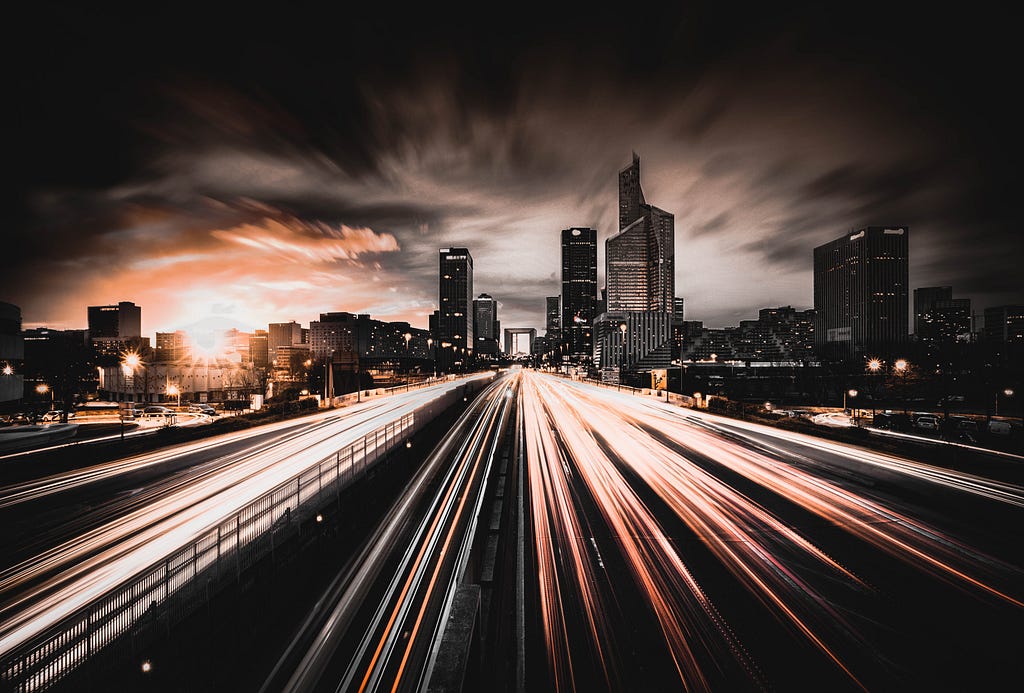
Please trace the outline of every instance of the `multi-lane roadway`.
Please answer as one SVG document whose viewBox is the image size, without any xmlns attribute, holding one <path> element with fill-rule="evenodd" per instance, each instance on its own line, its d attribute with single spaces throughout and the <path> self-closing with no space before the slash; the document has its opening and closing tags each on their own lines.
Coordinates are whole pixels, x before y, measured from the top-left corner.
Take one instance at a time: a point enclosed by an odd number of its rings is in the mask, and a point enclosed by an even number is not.
<svg viewBox="0 0 1024 693">
<path fill-rule="evenodd" d="M 950 470 L 762 426 L 701 414 L 643 397 L 545 375 L 525 373 L 521 392 L 531 522 L 532 570 L 526 571 L 538 615 L 533 628 L 545 643 L 529 668 L 529 689 L 574 690 L 815 690 L 984 688 L 987 682 L 1020 680 L 1019 644 L 1024 620 L 1024 575 L 1021 558 L 1024 498 L 1017 461 L 1007 461 L 1003 480 Z"/>
</svg>

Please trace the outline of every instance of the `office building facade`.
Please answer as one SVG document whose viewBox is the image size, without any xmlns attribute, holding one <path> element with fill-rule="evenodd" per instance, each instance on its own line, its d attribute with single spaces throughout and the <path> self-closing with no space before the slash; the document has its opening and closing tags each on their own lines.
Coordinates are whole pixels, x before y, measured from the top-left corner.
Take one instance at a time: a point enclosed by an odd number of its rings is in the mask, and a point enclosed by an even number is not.
<svg viewBox="0 0 1024 693">
<path fill-rule="evenodd" d="M 500 326 L 497 301 L 488 294 L 482 293 L 473 302 L 473 332 L 475 339 L 474 352 L 478 355 L 494 355 L 500 352 L 499 344 Z"/>
<path fill-rule="evenodd" d="M 674 215 L 648 203 L 642 190 L 639 157 L 634 153 L 631 163 L 619 172 L 619 231 L 606 240 L 606 285 L 604 291 L 604 311 L 597 320 L 595 328 L 596 339 L 604 341 L 594 347 L 595 363 L 604 369 L 624 364 L 626 369 L 640 371 L 664 367 L 671 361 L 673 349 L 672 315 L 677 304 L 674 277 Z M 629 326 L 625 338 L 615 331 L 623 324 Z"/>
<path fill-rule="evenodd" d="M 101 354 L 116 355 L 125 350 L 130 342 L 141 340 L 141 307 L 129 301 L 122 301 L 115 305 L 91 306 L 87 307 L 88 332 L 90 341 Z"/>
<path fill-rule="evenodd" d="M 561 231 L 562 280 L 560 333 L 568 354 L 577 357 L 591 358 L 593 345 L 593 323 L 596 316 L 597 281 L 597 231 L 591 228 L 573 227 Z"/>
<path fill-rule="evenodd" d="M 458 363 L 465 363 L 471 354 L 475 343 L 472 314 L 473 286 L 473 260 L 468 247 L 450 247 L 439 249 L 439 304 L 437 324 L 437 355 L 438 365 L 441 370 L 448 372 Z"/>
<path fill-rule="evenodd" d="M 908 341 L 909 306 L 909 229 L 905 226 L 873 226 L 864 228 L 817 247 L 813 251 L 814 271 L 815 344 L 819 354 L 826 359 L 845 360 L 860 356 L 892 356 L 901 350 Z"/>
</svg>

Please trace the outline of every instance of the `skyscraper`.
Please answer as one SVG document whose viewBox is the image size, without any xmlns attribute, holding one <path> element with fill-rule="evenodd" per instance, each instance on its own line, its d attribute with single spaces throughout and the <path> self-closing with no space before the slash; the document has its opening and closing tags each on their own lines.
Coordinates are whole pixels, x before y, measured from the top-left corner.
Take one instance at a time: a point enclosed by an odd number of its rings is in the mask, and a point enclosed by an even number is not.
<svg viewBox="0 0 1024 693">
<path fill-rule="evenodd" d="M 647 203 L 640 184 L 640 159 L 634 152 L 632 163 L 619 173 L 619 232 L 606 240 L 607 311 L 655 311 L 672 313 L 674 293 L 674 215 Z"/>
<path fill-rule="evenodd" d="M 497 301 L 487 294 L 482 292 L 473 302 L 473 333 L 475 337 L 475 345 L 474 350 L 476 354 L 497 354 L 500 350 L 498 341 L 499 337 L 499 327 L 500 323 L 497 318 Z"/>
<path fill-rule="evenodd" d="M 595 359 L 602 367 L 612 368 L 619 364 L 633 371 L 644 371 L 656 367 L 665 367 L 671 359 L 671 317 L 675 306 L 674 283 L 674 215 L 647 203 L 642 189 L 639 158 L 634 152 L 631 164 L 619 171 L 619 231 L 606 240 L 606 282 L 604 311 L 597 332 L 603 342 L 594 349 Z"/>
<path fill-rule="evenodd" d="M 560 296 L 551 296 L 545 298 L 546 304 L 546 310 L 545 321 L 546 337 L 557 342 L 560 338 L 561 312 L 561 303 Z"/>
<path fill-rule="evenodd" d="M 592 353 L 593 337 L 593 323 L 595 316 L 597 289 L 597 233 L 594 228 L 574 227 L 561 231 L 562 269 L 562 279 L 561 334 L 569 355 L 590 357 Z"/>
<path fill-rule="evenodd" d="M 472 352 L 474 345 L 473 319 L 471 315 L 473 292 L 473 259 L 467 247 L 453 247 L 439 249 L 439 298 L 438 337 L 440 350 L 436 353 L 440 369 L 449 372 L 456 361 L 463 361 Z"/>
<path fill-rule="evenodd" d="M 877 356 L 894 355 L 908 340 L 908 307 L 909 293 L 908 228 L 904 226 L 871 226 L 849 234 L 814 249 L 814 273 L 815 343 L 820 355 L 830 358 L 845 359 L 858 355 Z"/>
</svg>

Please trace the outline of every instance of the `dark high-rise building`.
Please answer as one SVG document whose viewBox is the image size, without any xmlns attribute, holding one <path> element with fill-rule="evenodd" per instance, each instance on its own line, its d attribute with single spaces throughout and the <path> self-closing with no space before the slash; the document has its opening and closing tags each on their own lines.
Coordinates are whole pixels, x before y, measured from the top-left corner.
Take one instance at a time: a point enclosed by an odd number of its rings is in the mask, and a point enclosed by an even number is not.
<svg viewBox="0 0 1024 693">
<path fill-rule="evenodd" d="M 122 301 L 115 305 L 97 306 L 89 306 L 87 310 L 89 339 L 100 352 L 106 354 L 116 354 L 125 349 L 129 341 L 141 337 L 141 307 L 132 302 Z"/>
<path fill-rule="evenodd" d="M 908 228 L 904 226 L 871 226 L 849 234 L 814 249 L 814 269 L 815 345 L 820 355 L 828 358 L 847 359 L 859 354 L 871 356 L 893 355 L 908 339 L 908 305 L 909 295 Z"/>
<path fill-rule="evenodd" d="M 591 357 L 593 344 L 593 322 L 596 315 L 597 278 L 597 234 L 596 229 L 577 227 L 561 230 L 562 265 L 561 334 L 569 355 Z"/>
<path fill-rule="evenodd" d="M 560 338 L 561 314 L 560 296 L 552 296 L 545 299 L 546 303 L 545 326 L 547 339 L 557 342 Z"/>
<path fill-rule="evenodd" d="M 456 362 L 465 362 L 466 358 L 472 351 L 475 343 L 471 313 L 473 296 L 473 259 L 467 247 L 453 247 L 439 249 L 439 304 L 438 327 L 439 350 L 437 354 L 440 370 L 450 371 Z"/>
<path fill-rule="evenodd" d="M 986 342 L 1024 343 L 1024 305 L 1006 305 L 986 308 L 984 312 L 984 338 Z"/>
<path fill-rule="evenodd" d="M 945 287 L 922 287 L 914 290 L 914 334 L 919 341 L 936 344 L 953 342 L 959 339 L 969 340 L 972 329 L 971 320 L 971 299 L 953 299 L 951 287 Z"/>
<path fill-rule="evenodd" d="M 933 308 L 937 300 L 952 300 L 952 287 L 948 286 L 942 286 L 938 287 L 923 287 L 915 289 L 913 293 L 914 317 L 913 333 L 919 338 L 921 337 L 921 322 Z"/>
<path fill-rule="evenodd" d="M 475 353 L 491 355 L 499 353 L 499 330 L 500 322 L 497 318 L 497 301 L 487 294 L 483 293 L 473 301 L 473 333 L 475 337 Z"/>
</svg>

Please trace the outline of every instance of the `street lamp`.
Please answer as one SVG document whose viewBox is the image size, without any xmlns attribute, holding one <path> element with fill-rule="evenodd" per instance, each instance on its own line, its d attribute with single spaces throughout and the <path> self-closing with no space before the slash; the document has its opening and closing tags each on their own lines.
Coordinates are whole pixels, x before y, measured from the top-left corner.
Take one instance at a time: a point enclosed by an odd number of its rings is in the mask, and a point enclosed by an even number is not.
<svg viewBox="0 0 1024 693">
<path fill-rule="evenodd" d="M 621 346 L 621 354 L 620 365 L 619 382 L 620 388 L 624 378 L 626 355 L 626 335 L 628 328 L 628 323 L 622 322 L 619 327 L 622 335 Z"/>
<path fill-rule="evenodd" d="M 41 395 L 45 395 L 48 391 L 50 394 L 50 411 L 52 411 L 54 402 L 53 395 L 54 397 L 52 388 L 48 385 L 44 383 L 41 383 L 35 387 L 35 391 Z"/>
<path fill-rule="evenodd" d="M 13 375 L 14 371 L 13 367 L 9 364 L 5 364 L 5 365 L 2 371 L 3 375 L 8 376 Z"/>
<path fill-rule="evenodd" d="M 436 359 L 432 351 L 433 339 L 428 337 L 426 341 L 428 349 L 427 356 L 431 359 L 433 366 L 433 378 L 437 379 L 436 378 Z"/>
<path fill-rule="evenodd" d="M 181 390 L 177 385 L 173 384 L 168 384 L 166 387 L 166 394 L 169 396 L 177 396 L 177 406 L 180 410 L 181 402 Z"/>
<path fill-rule="evenodd" d="M 844 397 L 843 408 L 845 412 L 847 405 L 847 396 L 852 399 L 857 397 L 858 393 L 859 392 L 855 389 L 852 388 L 844 392 Z M 854 409 L 854 414 L 853 418 L 855 427 L 857 424 L 856 409 Z"/>
<path fill-rule="evenodd" d="M 904 405 L 904 414 L 908 413 L 907 409 L 906 394 L 906 386 L 905 379 L 911 365 L 906 360 L 901 358 L 895 361 L 893 365 L 894 372 L 900 377 L 900 389 Z"/>
<path fill-rule="evenodd" d="M 1001 394 L 1008 398 L 1012 397 L 1016 392 L 1011 388 L 1006 388 L 1001 391 Z M 997 391 L 995 397 L 994 416 L 998 416 L 998 407 L 1000 391 Z"/>
</svg>

